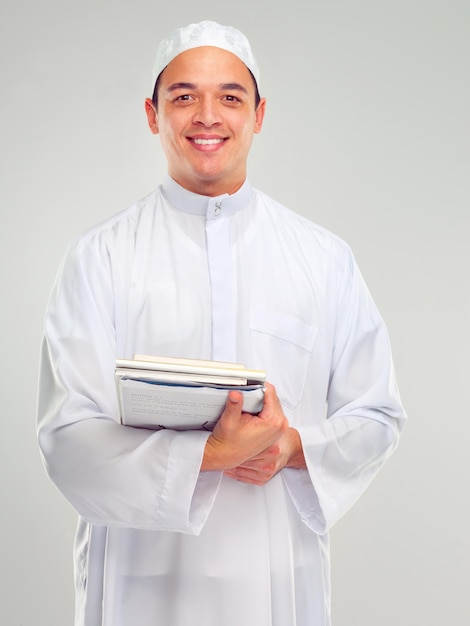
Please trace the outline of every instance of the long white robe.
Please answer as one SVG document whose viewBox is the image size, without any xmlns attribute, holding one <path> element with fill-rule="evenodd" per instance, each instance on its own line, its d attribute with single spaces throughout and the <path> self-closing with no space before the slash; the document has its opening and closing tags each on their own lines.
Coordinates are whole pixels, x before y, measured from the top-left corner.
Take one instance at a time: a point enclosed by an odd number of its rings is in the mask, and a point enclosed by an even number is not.
<svg viewBox="0 0 470 626">
<path fill-rule="evenodd" d="M 82 236 L 71 246 L 57 278 L 46 315 L 39 399 L 39 439 L 47 472 L 80 516 L 75 545 L 76 626 L 329 626 L 330 596 L 328 529 L 350 508 L 394 449 L 405 418 L 396 386 L 387 333 L 347 245 L 334 235 L 274 202 L 247 183 L 234 195 L 209 198 L 189 193 L 167 177 L 163 185 L 143 200 Z M 198 472 L 208 432 L 133 429 L 120 425 L 113 375 L 116 357 L 131 357 L 137 353 L 237 361 L 267 371 L 268 380 L 275 385 L 289 423 L 300 432 L 308 470 L 284 469 L 263 487 L 236 482 L 216 472 Z"/>
</svg>

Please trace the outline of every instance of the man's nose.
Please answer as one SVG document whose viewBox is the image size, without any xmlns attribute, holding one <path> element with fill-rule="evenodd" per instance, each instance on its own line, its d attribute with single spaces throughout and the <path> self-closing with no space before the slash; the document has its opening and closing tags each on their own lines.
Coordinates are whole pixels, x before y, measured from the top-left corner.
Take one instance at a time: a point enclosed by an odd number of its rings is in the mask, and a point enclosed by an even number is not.
<svg viewBox="0 0 470 626">
<path fill-rule="evenodd" d="M 197 108 L 195 112 L 194 121 L 197 124 L 201 124 L 208 128 L 221 123 L 221 118 L 218 104 L 212 97 L 204 97 L 199 100 Z"/>
</svg>

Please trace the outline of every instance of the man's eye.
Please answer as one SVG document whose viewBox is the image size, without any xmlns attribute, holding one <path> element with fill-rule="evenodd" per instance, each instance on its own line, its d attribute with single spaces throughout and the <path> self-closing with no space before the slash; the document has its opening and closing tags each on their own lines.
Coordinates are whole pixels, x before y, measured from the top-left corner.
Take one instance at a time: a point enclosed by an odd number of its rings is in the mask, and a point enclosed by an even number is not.
<svg viewBox="0 0 470 626">
<path fill-rule="evenodd" d="M 177 101 L 186 102 L 191 100 L 191 96 L 187 94 L 183 94 L 183 95 L 178 96 L 174 99 Z"/>
<path fill-rule="evenodd" d="M 233 102 L 240 102 L 240 100 L 238 97 L 229 94 L 224 97 L 226 101 Z"/>
</svg>

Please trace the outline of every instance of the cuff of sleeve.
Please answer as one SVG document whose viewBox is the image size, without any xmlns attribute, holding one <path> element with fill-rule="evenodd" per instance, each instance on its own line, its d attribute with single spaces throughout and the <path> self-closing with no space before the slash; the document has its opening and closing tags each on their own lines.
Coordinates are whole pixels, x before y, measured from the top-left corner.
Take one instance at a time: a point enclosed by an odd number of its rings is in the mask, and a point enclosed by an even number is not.
<svg viewBox="0 0 470 626">
<path fill-rule="evenodd" d="M 321 509 L 318 497 L 309 474 L 308 470 L 303 469 L 285 468 L 282 472 L 283 480 L 289 494 L 303 522 L 314 532 L 320 535 L 327 533 L 327 524 Z"/>
<path fill-rule="evenodd" d="M 220 483 L 222 474 L 218 472 L 200 472 L 201 465 L 206 441 L 211 433 L 204 431 L 186 431 L 176 433 L 172 440 L 169 456 L 165 484 L 159 498 L 158 507 L 158 515 L 162 529 L 196 535 L 200 534 L 213 505 Z"/>
</svg>

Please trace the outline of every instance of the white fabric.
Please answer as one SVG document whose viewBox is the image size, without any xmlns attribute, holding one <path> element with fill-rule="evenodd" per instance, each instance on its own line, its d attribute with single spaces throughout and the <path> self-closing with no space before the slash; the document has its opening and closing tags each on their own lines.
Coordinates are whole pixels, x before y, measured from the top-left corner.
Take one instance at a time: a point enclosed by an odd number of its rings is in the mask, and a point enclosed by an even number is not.
<svg viewBox="0 0 470 626">
<path fill-rule="evenodd" d="M 175 57 L 183 52 L 197 47 L 208 46 L 217 47 L 228 51 L 235 55 L 246 65 L 253 75 L 258 85 L 260 76 L 259 69 L 248 40 L 242 32 L 230 26 L 224 26 L 212 21 L 205 20 L 201 22 L 177 29 L 159 44 L 154 65 L 152 78 L 154 86 L 159 75 L 163 70 Z"/>
<path fill-rule="evenodd" d="M 39 439 L 48 473 L 80 515 L 75 548 L 77 607 L 76 626 L 329 626 L 330 598 L 328 530 L 358 498 L 394 448 L 405 417 L 397 391 L 386 331 L 346 244 L 332 234 L 284 208 L 246 183 L 236 195 L 211 198 L 194 195 L 167 178 L 164 184 L 145 199 L 84 235 L 72 246 L 58 276 L 46 316 L 39 401 Z M 309 470 L 285 469 L 263 487 L 237 483 L 215 472 L 198 473 L 207 433 L 139 430 L 120 426 L 113 379 L 115 356 L 130 357 L 136 353 L 232 360 L 265 370 L 275 385 L 289 421 L 300 433 Z"/>
</svg>

